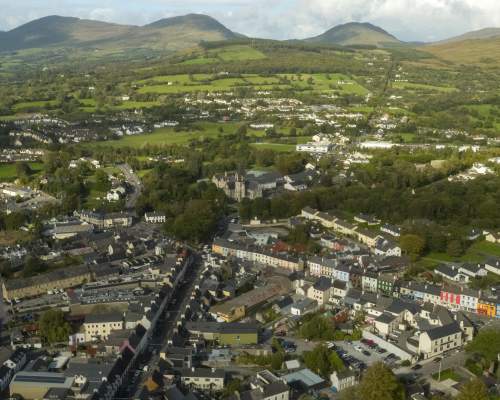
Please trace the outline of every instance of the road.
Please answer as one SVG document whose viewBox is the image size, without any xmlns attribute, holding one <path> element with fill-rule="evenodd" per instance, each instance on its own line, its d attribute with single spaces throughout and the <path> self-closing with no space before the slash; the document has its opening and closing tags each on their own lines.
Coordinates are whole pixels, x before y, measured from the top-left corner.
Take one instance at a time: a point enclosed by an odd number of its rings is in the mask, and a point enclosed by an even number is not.
<svg viewBox="0 0 500 400">
<path fill-rule="evenodd" d="M 125 381 L 128 385 L 120 390 L 115 397 L 115 400 L 127 398 L 133 398 L 133 394 L 144 385 L 145 382 L 155 369 L 160 359 L 160 350 L 166 346 L 181 315 L 190 299 L 194 287 L 197 281 L 199 269 L 201 265 L 201 258 L 195 252 L 195 261 L 187 270 L 183 281 L 177 287 L 171 299 L 175 299 L 175 303 L 171 303 L 167 305 L 164 313 L 159 319 L 148 349 L 137 365 L 131 369 L 130 376 Z M 139 371 L 140 375 L 134 378 L 134 373 L 142 366 L 148 366 L 148 372 Z"/>
<path fill-rule="evenodd" d="M 122 164 L 117 166 L 125 177 L 126 181 L 132 186 L 132 192 L 127 195 L 126 204 L 126 209 L 134 209 L 138 198 L 140 195 L 142 188 L 142 184 L 139 178 L 133 171 L 131 167 L 127 164 Z"/>
</svg>

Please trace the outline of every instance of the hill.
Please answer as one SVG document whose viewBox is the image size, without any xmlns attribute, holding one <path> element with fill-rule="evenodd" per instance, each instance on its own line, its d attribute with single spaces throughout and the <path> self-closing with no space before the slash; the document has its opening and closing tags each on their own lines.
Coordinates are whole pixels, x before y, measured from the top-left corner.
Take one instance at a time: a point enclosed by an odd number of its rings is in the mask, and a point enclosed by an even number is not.
<svg viewBox="0 0 500 400">
<path fill-rule="evenodd" d="M 193 46 L 202 41 L 226 40 L 236 38 L 241 36 L 234 33 L 214 19 L 206 15 L 190 14 L 189 15 L 163 19 L 142 27 L 127 25 L 122 25 L 70 17 L 51 16 L 32 21 L 10 31 L 0 33 L 0 51 L 9 51 L 27 49 L 73 48 L 94 48 L 120 50 L 134 48 L 140 48 L 170 50 L 176 50 Z"/>
<path fill-rule="evenodd" d="M 487 67 L 497 67 L 500 62 L 500 36 L 498 37 L 483 39 L 471 39 L 459 41 L 454 41 L 429 45 L 422 48 L 424 50 L 443 60 L 457 64 L 480 64 Z"/>
<path fill-rule="evenodd" d="M 364 23 L 353 22 L 336 26 L 320 35 L 312 38 L 306 39 L 306 41 L 310 42 L 328 44 L 333 44 L 347 46 L 351 46 L 364 45 L 382 47 L 389 44 L 396 44 L 401 43 L 398 39 L 381 28 L 369 23 Z"/>
<path fill-rule="evenodd" d="M 468 32 L 464 34 L 447 39 L 435 43 L 433 44 L 438 44 L 456 42 L 461 42 L 466 40 L 487 39 L 496 38 L 500 38 L 500 28 L 485 28 L 479 30 Z"/>
</svg>

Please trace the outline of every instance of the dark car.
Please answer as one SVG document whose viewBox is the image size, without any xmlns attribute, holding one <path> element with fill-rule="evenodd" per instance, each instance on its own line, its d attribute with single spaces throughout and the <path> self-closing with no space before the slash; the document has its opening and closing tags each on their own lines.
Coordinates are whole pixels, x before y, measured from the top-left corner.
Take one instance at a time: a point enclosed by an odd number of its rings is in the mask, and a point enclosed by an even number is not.
<svg viewBox="0 0 500 400">
<path fill-rule="evenodd" d="M 363 350 L 362 353 L 366 356 L 368 357 L 372 355 L 371 354 L 369 351 L 365 350 Z"/>
<path fill-rule="evenodd" d="M 422 368 L 422 365 L 420 364 L 416 364 L 410 368 L 413 370 L 418 370 Z"/>
</svg>

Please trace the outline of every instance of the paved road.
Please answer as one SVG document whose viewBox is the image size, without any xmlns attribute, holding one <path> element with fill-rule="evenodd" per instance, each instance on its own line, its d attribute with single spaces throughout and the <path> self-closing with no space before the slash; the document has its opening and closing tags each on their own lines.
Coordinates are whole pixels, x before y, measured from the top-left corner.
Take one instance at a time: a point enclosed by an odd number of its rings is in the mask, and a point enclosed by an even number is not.
<svg viewBox="0 0 500 400">
<path fill-rule="evenodd" d="M 131 167 L 127 164 L 122 164 L 117 166 L 125 177 L 126 181 L 132 186 L 132 192 L 127 196 L 126 203 L 126 208 L 131 209 L 135 208 L 136 203 L 142 189 L 142 184 L 139 178 L 133 171 Z"/>
<path fill-rule="evenodd" d="M 183 281 L 177 287 L 172 299 L 175 299 L 175 304 L 168 304 L 165 311 L 158 321 L 156 330 L 148 347 L 153 352 L 147 351 L 139 363 L 149 366 L 147 372 L 141 372 L 140 376 L 133 381 L 131 377 L 125 380 L 129 385 L 118 392 L 114 400 L 129 398 L 133 398 L 133 394 L 144 385 L 145 382 L 157 366 L 160 358 L 160 350 L 166 346 L 167 342 L 171 337 L 173 331 L 188 301 L 190 300 L 191 294 L 198 277 L 198 273 L 201 263 L 201 258 L 195 253 L 195 261 L 187 270 Z M 136 370 L 132 369 L 131 376 Z"/>
</svg>

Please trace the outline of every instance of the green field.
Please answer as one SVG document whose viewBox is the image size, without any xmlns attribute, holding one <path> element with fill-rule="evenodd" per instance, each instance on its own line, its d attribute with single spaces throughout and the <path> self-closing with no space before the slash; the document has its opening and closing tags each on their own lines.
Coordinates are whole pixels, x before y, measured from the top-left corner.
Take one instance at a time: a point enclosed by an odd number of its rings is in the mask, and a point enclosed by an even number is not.
<svg viewBox="0 0 500 400">
<path fill-rule="evenodd" d="M 266 58 L 265 54 L 249 46 L 243 45 L 235 45 L 233 46 L 228 46 L 218 49 L 210 50 L 201 55 L 195 54 L 194 57 L 179 63 L 182 65 L 199 65 L 216 63 L 221 62 L 226 62 L 252 60 L 257 60 Z"/>
<path fill-rule="evenodd" d="M 197 74 L 191 75 L 184 74 L 180 75 L 170 75 L 158 76 L 145 80 L 134 82 L 141 87 L 137 91 L 142 94 L 146 93 L 169 94 L 186 93 L 202 91 L 208 92 L 219 91 L 230 91 L 239 87 L 244 88 L 252 88 L 256 90 L 289 90 L 320 92 L 333 92 L 337 91 L 349 94 L 367 95 L 368 90 L 355 81 L 342 74 L 285 74 L 269 75 L 243 74 L 239 77 L 227 77 L 220 75 Z"/>
<path fill-rule="evenodd" d="M 457 91 L 457 89 L 452 87 L 438 86 L 431 85 L 418 83 L 406 82 L 395 82 L 391 85 L 394 89 L 413 90 L 429 90 L 443 92 L 450 92 Z"/>
<path fill-rule="evenodd" d="M 446 369 L 442 371 L 441 370 L 441 374 L 437 373 L 433 374 L 432 377 L 433 379 L 441 381 L 446 381 L 444 380 L 450 379 L 456 382 L 460 382 L 462 379 L 454 370 L 450 368 L 451 369 Z"/>
<path fill-rule="evenodd" d="M 194 128 L 190 131 L 181 131 L 177 132 L 172 128 L 166 128 L 156 129 L 153 133 L 129 136 L 124 137 L 117 140 L 113 140 L 104 142 L 96 142 L 84 144 L 83 146 L 88 146 L 97 147 L 96 146 L 127 147 L 141 148 L 150 145 L 158 145 L 162 146 L 169 145 L 184 145 L 193 140 L 201 140 L 209 138 L 215 138 L 221 136 L 235 133 L 240 124 L 234 123 L 227 123 L 223 124 L 217 123 L 196 124 L 197 129 Z M 258 137 L 263 136 L 265 132 L 256 130 L 249 130 L 248 135 Z M 222 133 L 220 130 L 222 127 Z"/>
<path fill-rule="evenodd" d="M 54 106 L 58 104 L 57 100 L 48 100 L 44 101 L 38 101 L 22 102 L 18 103 L 13 106 L 13 109 L 16 113 L 32 109 L 43 108 L 44 108 L 48 105 L 50 105 L 50 107 Z"/>
<path fill-rule="evenodd" d="M 271 143 L 266 143 L 254 143 L 251 145 L 258 149 L 269 149 L 278 152 L 289 152 L 294 151 L 296 146 L 293 144 Z"/>
<path fill-rule="evenodd" d="M 7 164 L 0 164 L 0 180 L 3 181 L 12 181 L 16 179 L 17 177 L 16 168 L 16 164 L 14 163 L 11 163 Z M 30 162 L 32 163 L 28 163 L 30 167 L 35 174 L 41 171 L 43 167 L 43 163 Z"/>
</svg>

